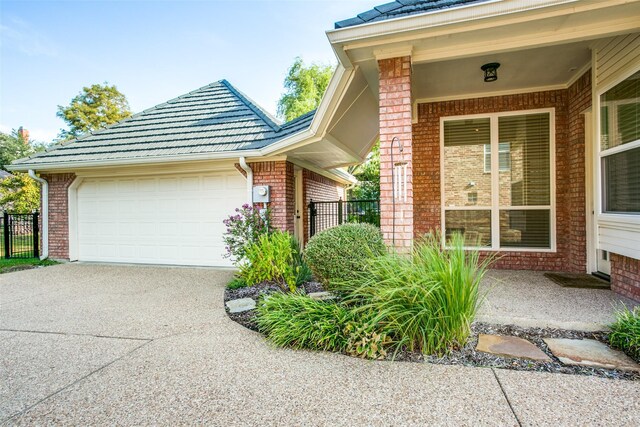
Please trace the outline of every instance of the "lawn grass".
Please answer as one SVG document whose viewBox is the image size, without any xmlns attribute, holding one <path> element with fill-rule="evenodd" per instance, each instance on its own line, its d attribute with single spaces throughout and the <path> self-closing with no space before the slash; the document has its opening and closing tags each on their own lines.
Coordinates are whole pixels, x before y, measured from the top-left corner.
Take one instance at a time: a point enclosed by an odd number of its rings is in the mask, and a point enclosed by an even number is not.
<svg viewBox="0 0 640 427">
<path fill-rule="evenodd" d="M 49 259 L 43 260 L 36 258 L 12 258 L 8 259 L 0 258 L 0 274 L 3 273 L 13 271 L 14 267 L 23 266 L 48 266 L 58 264 L 58 262 Z"/>
</svg>

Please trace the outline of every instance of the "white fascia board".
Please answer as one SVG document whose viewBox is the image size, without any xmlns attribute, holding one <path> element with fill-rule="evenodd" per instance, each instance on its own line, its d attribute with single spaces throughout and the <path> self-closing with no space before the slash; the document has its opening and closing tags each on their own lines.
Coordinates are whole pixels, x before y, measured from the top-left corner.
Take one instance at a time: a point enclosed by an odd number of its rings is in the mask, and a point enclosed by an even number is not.
<svg viewBox="0 0 640 427">
<path fill-rule="evenodd" d="M 80 162 L 33 163 L 6 166 L 9 170 L 22 172 L 31 169 L 38 171 L 72 171 L 82 169 L 119 166 L 154 165 L 169 163 L 198 161 L 217 160 L 223 160 L 232 158 L 236 158 L 240 155 L 245 157 L 262 156 L 261 152 L 256 150 L 242 151 L 214 153 L 168 156 L 155 158 L 144 158 L 99 160 Z"/>
<path fill-rule="evenodd" d="M 345 172 L 344 175 L 335 173 L 333 170 L 326 170 L 316 166 L 308 162 L 298 159 L 289 159 L 289 161 L 295 165 L 299 166 L 310 171 L 314 172 L 345 185 L 357 183 L 357 179 L 353 176 Z"/>
<path fill-rule="evenodd" d="M 559 15 L 606 6 L 629 3 L 623 0 L 597 0 L 586 2 L 575 0 L 495 0 L 487 2 L 465 5 L 448 9 L 428 12 L 357 25 L 350 27 L 326 31 L 331 44 L 342 44 L 355 41 L 388 36 L 400 33 L 404 33 L 486 19 L 501 19 L 512 14 L 530 11 L 536 11 L 543 8 L 556 7 L 557 11 L 552 14 Z M 523 16 L 521 20 L 530 21 L 530 16 Z"/>
</svg>

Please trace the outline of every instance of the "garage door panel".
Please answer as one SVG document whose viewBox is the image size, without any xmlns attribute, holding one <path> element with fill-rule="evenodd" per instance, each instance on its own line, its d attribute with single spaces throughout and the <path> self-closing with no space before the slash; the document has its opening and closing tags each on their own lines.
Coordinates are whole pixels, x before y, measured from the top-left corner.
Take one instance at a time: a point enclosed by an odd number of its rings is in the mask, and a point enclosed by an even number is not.
<svg viewBox="0 0 640 427">
<path fill-rule="evenodd" d="M 78 251 L 80 260 L 92 261 L 223 266 L 231 264 L 224 256 L 223 232 L 227 231 L 222 222 L 224 218 L 234 213 L 234 209 L 245 202 L 246 181 L 238 172 L 232 172 L 136 178 L 86 179 L 78 189 Z"/>
</svg>

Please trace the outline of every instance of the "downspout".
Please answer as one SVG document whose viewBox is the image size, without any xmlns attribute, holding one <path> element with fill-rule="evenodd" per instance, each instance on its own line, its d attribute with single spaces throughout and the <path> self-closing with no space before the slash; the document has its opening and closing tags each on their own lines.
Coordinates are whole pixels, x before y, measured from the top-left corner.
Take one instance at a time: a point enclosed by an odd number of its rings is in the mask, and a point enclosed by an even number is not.
<svg viewBox="0 0 640 427">
<path fill-rule="evenodd" d="M 48 258 L 49 247 L 48 242 L 48 197 L 48 182 L 44 179 L 37 176 L 34 170 L 28 169 L 28 174 L 31 178 L 38 182 L 42 184 L 42 210 L 41 214 L 42 222 L 42 250 L 40 258 L 42 260 Z"/>
<path fill-rule="evenodd" d="M 247 184 L 248 201 L 250 206 L 253 206 L 253 172 L 250 166 L 246 162 L 246 157 L 239 157 L 239 163 L 240 167 L 246 172 Z"/>
</svg>

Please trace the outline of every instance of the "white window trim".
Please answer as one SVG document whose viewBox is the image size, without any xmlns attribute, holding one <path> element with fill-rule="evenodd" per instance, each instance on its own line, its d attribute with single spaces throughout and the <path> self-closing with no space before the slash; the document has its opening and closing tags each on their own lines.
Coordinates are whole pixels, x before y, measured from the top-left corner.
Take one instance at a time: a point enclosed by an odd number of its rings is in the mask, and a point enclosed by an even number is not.
<svg viewBox="0 0 640 427">
<path fill-rule="evenodd" d="M 516 111 L 440 117 L 440 181 L 442 244 L 445 245 L 445 210 L 491 210 L 492 214 L 491 225 L 492 235 L 492 247 L 468 247 L 464 249 L 498 252 L 520 252 L 553 253 L 557 252 L 556 225 L 556 141 L 555 108 L 544 108 L 540 109 L 520 110 Z M 491 162 L 492 170 L 499 170 L 499 154 L 498 121 L 499 117 L 526 115 L 540 113 L 549 113 L 550 139 L 550 205 L 538 206 L 499 206 L 499 174 L 492 174 L 492 206 L 470 206 L 449 208 L 445 208 L 445 191 L 444 184 L 445 180 L 444 165 L 444 123 L 448 121 L 466 119 L 490 118 L 491 150 Z M 538 209 L 550 209 L 550 248 L 534 248 L 500 247 L 500 238 L 499 215 L 500 210 L 535 210 Z"/>
<path fill-rule="evenodd" d="M 640 232 L 640 215 L 632 213 L 621 213 L 603 212 L 603 190 L 602 161 L 604 157 L 640 147 L 640 140 L 620 145 L 606 150 L 602 150 L 601 132 L 601 96 L 606 92 L 612 89 L 620 83 L 639 71 L 639 67 L 631 67 L 611 82 L 597 89 L 593 98 L 595 106 L 594 122 L 595 126 L 595 147 L 596 151 L 595 156 L 595 192 L 594 197 L 596 202 L 595 211 L 596 223 L 599 225 L 606 225 L 621 228 L 631 232 Z"/>
<path fill-rule="evenodd" d="M 486 148 L 487 145 L 491 146 L 491 144 L 485 144 L 484 147 L 484 173 L 490 173 L 491 171 L 486 169 L 486 163 L 487 155 L 492 153 L 491 152 L 487 153 Z M 498 143 L 501 144 L 508 144 L 509 148 L 505 150 L 500 148 L 500 145 L 499 148 L 499 154 L 509 154 L 510 157 L 511 149 L 511 145 L 510 141 L 505 143 Z M 501 172 L 510 170 L 511 160 L 509 156 L 509 168 L 502 168 L 500 167 L 499 171 Z"/>
</svg>

